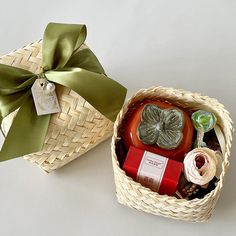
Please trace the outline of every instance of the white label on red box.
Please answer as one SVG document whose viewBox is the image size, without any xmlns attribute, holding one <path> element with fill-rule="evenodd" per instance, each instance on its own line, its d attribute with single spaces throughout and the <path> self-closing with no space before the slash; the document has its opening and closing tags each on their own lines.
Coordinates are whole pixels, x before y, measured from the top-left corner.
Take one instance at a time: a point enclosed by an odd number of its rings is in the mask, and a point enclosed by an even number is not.
<svg viewBox="0 0 236 236">
<path fill-rule="evenodd" d="M 146 151 L 145 151 L 137 173 L 137 180 L 138 182 L 154 191 L 158 192 L 161 184 L 162 180 L 168 161 L 168 159 L 162 156 Z"/>
</svg>

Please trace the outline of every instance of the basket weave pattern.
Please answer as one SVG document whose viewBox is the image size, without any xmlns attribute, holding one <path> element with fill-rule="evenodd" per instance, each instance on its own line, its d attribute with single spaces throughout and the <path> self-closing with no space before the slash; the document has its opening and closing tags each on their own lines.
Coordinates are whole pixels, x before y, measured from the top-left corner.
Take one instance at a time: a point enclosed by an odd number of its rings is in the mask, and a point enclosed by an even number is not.
<svg viewBox="0 0 236 236">
<path fill-rule="evenodd" d="M 74 91 L 60 85 L 57 85 L 57 93 L 58 99 L 62 112 L 60 113 L 51 115 L 51 118 L 44 146 L 40 152 L 24 156 L 24 158 L 38 165 L 47 172 L 54 170 L 59 168 L 83 154 L 112 135 L 113 127 L 113 123 L 106 118 L 94 108 L 85 100 Z M 21 49 L 4 56 L 0 57 L 0 63 L 28 70 L 34 73 L 40 73 L 41 69 L 42 55 L 41 51 L 42 45 L 42 41 L 38 41 Z M 5 118 L 2 123 L 4 125 L 10 126 L 12 121 L 11 117 L 15 114 L 11 114 Z M 84 44 L 82 47 L 86 47 Z"/>
<path fill-rule="evenodd" d="M 125 104 L 120 112 L 114 125 L 114 132 L 112 140 L 112 158 L 117 196 L 119 202 L 132 208 L 157 215 L 183 220 L 197 222 L 203 222 L 209 219 L 214 209 L 221 192 L 224 178 L 229 162 L 230 151 L 232 139 L 232 133 L 233 129 L 232 125 L 232 121 L 227 110 L 215 99 L 195 93 L 163 87 L 153 87 L 148 89 L 143 89 L 139 91 Z M 182 107 L 188 110 L 205 109 L 212 112 L 216 115 L 219 125 L 223 131 L 226 143 L 225 153 L 223 153 L 222 173 L 215 189 L 208 194 L 202 199 L 195 199 L 190 201 L 183 199 L 179 199 L 165 195 L 160 195 L 156 193 L 136 182 L 131 178 L 126 175 L 124 171 L 120 168 L 116 151 L 116 145 L 119 138 L 119 131 L 124 121 L 124 118 L 128 110 L 132 109 L 135 105 L 145 99 L 167 101 L 180 107 Z"/>
</svg>

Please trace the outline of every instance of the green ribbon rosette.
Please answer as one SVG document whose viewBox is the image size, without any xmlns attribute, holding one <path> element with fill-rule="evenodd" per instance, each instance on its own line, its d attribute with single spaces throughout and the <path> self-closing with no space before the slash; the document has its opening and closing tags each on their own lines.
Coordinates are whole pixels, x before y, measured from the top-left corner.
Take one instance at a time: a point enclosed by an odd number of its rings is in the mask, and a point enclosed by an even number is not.
<svg viewBox="0 0 236 236">
<path fill-rule="evenodd" d="M 107 77 L 101 65 L 96 57 L 89 48 L 79 49 L 86 39 L 86 25 L 49 23 L 44 33 L 42 49 L 43 62 L 42 67 L 42 72 L 38 75 L 26 70 L 6 65 L 0 64 L 0 125 L 4 117 L 19 108 L 3 144 L 0 154 L 0 162 L 39 151 L 42 149 L 47 132 L 51 115 L 46 115 L 38 116 L 35 107 L 31 92 L 31 88 L 36 79 L 42 76 L 53 83 L 65 86 L 75 91 L 106 117 L 112 121 L 114 121 L 124 102 L 127 90 L 121 85 L 115 81 Z"/>
</svg>

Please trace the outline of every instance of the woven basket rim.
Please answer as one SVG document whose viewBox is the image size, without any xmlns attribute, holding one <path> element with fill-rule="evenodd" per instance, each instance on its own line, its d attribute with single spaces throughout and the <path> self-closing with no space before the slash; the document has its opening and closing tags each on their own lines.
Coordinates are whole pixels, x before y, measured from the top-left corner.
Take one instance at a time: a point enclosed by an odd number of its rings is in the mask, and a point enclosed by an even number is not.
<svg viewBox="0 0 236 236">
<path fill-rule="evenodd" d="M 111 146 L 113 163 L 118 170 L 130 181 L 132 185 L 137 186 L 145 192 L 145 191 L 152 194 L 159 198 L 163 198 L 170 201 L 177 201 L 183 204 L 190 203 L 195 205 L 201 204 L 209 199 L 207 198 L 213 197 L 216 193 L 222 189 L 224 177 L 226 172 L 226 170 L 229 164 L 228 159 L 230 154 L 226 152 L 222 162 L 222 171 L 220 175 L 220 178 L 214 190 L 207 194 L 201 199 L 197 198 L 191 200 L 183 199 L 179 199 L 173 196 L 163 195 L 158 194 L 158 193 L 153 191 L 137 182 L 132 179 L 131 177 L 127 176 L 124 170 L 120 168 L 118 159 L 115 151 L 118 129 L 120 125 L 122 120 L 127 112 L 129 107 L 132 102 L 132 100 L 140 96 L 140 94 L 146 93 L 150 91 L 162 89 L 160 90 L 167 90 L 174 91 L 180 93 L 193 95 L 197 97 L 206 99 L 211 100 L 219 104 L 228 115 L 230 113 L 225 109 L 223 104 L 220 103 L 217 99 L 206 96 L 199 93 L 195 93 L 181 89 L 177 89 L 172 87 L 153 86 L 148 88 L 143 88 L 139 90 L 124 103 L 123 107 L 119 113 L 116 120 L 114 124 L 114 133 L 113 133 Z M 230 137 L 234 131 L 232 118 L 228 117 L 228 123 L 230 131 Z M 230 150 L 232 138 L 229 143 L 226 143 Z"/>
</svg>

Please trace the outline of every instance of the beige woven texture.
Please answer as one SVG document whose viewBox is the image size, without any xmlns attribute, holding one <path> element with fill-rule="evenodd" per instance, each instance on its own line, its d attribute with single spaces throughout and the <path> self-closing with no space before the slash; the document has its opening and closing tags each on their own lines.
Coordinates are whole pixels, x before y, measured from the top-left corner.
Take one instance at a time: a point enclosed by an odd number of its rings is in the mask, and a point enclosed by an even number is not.
<svg viewBox="0 0 236 236">
<path fill-rule="evenodd" d="M 24 158 L 38 165 L 47 172 L 58 169 L 86 152 L 111 136 L 113 129 L 113 123 L 106 118 L 74 91 L 62 86 L 57 85 L 57 94 L 60 106 L 61 106 L 62 112 L 57 114 L 52 114 L 43 150 L 37 153 L 24 156 Z M 25 69 L 35 73 L 41 73 L 41 68 L 42 56 L 41 51 L 42 41 L 38 41 L 21 49 L 4 56 L 0 57 L 0 63 L 9 65 Z M 14 114 L 11 114 L 3 120 L 2 127 L 10 127 Z M 86 47 L 84 44 L 82 47 Z"/>
<path fill-rule="evenodd" d="M 223 184 L 223 182 L 229 162 L 230 151 L 232 139 L 232 121 L 227 110 L 215 99 L 195 93 L 170 88 L 158 87 L 154 87 L 149 89 L 142 89 L 129 100 L 125 104 L 120 112 L 114 125 L 114 134 L 112 140 L 112 157 L 116 189 L 118 201 L 122 204 L 138 210 L 175 219 L 197 222 L 204 222 L 211 216 L 221 192 Z M 153 100 L 158 99 L 166 101 L 189 110 L 205 109 L 214 113 L 223 132 L 226 142 L 226 146 L 225 153 L 223 153 L 222 173 L 215 189 L 208 194 L 202 199 L 195 199 L 190 201 L 183 199 L 179 199 L 165 195 L 160 195 L 134 181 L 129 177 L 125 173 L 119 166 L 118 159 L 115 150 L 116 144 L 119 139 L 119 134 L 118 132 L 122 124 L 124 117 L 128 110 L 132 109 L 138 101 L 140 102 L 145 99 L 149 99 Z"/>
</svg>

